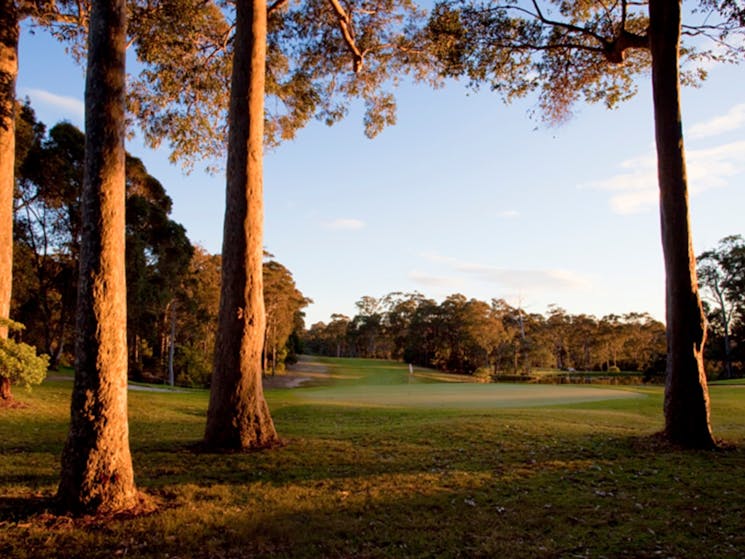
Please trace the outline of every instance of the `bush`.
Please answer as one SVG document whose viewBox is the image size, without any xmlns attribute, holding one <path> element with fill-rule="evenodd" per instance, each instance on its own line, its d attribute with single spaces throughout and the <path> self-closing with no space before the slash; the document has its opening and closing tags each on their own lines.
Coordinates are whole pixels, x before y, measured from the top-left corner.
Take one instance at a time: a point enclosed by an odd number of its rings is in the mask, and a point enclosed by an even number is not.
<svg viewBox="0 0 745 559">
<path fill-rule="evenodd" d="M 492 382 L 492 373 L 490 367 L 480 367 L 473 373 L 473 377 L 479 382 L 488 383 Z"/>
<path fill-rule="evenodd" d="M 17 342 L 11 338 L 0 338 L 0 377 L 11 384 L 20 384 L 27 388 L 41 383 L 46 376 L 50 358 L 46 355 L 37 355 L 35 347 L 21 342 Z M 6 319 L 0 319 L 0 325 L 5 326 L 12 331 L 19 331 L 24 328 L 22 324 Z"/>
<path fill-rule="evenodd" d="M 621 372 L 620 368 L 614 365 L 615 366 L 609 366 L 607 372 L 610 373 L 619 373 Z"/>
</svg>

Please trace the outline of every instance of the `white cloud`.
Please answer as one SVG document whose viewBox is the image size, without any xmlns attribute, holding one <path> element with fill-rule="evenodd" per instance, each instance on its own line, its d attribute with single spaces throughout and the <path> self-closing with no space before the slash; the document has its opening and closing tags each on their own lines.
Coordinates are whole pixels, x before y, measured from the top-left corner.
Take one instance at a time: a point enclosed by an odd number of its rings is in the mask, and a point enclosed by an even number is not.
<svg viewBox="0 0 745 559">
<path fill-rule="evenodd" d="M 426 260 L 433 263 L 439 263 L 453 266 L 457 264 L 457 260 L 451 257 L 443 256 L 436 252 L 432 251 L 428 251 L 420 254 L 420 256 Z"/>
<path fill-rule="evenodd" d="M 454 258 L 443 256 L 436 253 L 424 253 L 423 257 L 431 263 L 443 265 L 448 273 L 443 275 L 426 274 L 415 272 L 410 273 L 409 277 L 420 284 L 439 287 L 462 285 L 467 280 L 496 285 L 504 289 L 525 292 L 577 290 L 590 288 L 591 283 L 588 279 L 572 271 L 560 269 L 509 269 L 460 261 Z"/>
<path fill-rule="evenodd" d="M 516 218 L 520 216 L 520 212 L 516 210 L 512 209 L 508 210 L 502 211 L 497 214 L 498 217 L 505 219 L 512 219 Z"/>
<path fill-rule="evenodd" d="M 622 215 L 636 213 L 654 208 L 658 201 L 658 193 L 656 159 L 653 153 L 630 159 L 621 163 L 620 167 L 629 170 L 598 181 L 594 181 L 581 186 L 593 189 L 612 192 L 610 204 L 614 212 Z M 690 194 L 695 195 L 710 189 L 725 187 L 729 184 L 729 178 L 745 171 L 745 141 L 736 141 L 711 148 L 687 150 L 686 155 Z"/>
<path fill-rule="evenodd" d="M 323 228 L 330 230 L 359 230 L 365 227 L 365 223 L 361 220 L 350 218 L 341 218 L 325 222 L 322 224 Z"/>
<path fill-rule="evenodd" d="M 45 90 L 35 89 L 26 89 L 23 93 L 31 98 L 33 105 L 37 106 L 44 105 L 55 109 L 81 122 L 84 120 L 84 113 L 85 109 L 84 102 L 76 98 L 63 96 L 52 93 Z"/>
<path fill-rule="evenodd" d="M 461 289 L 463 285 L 462 281 L 452 277 L 440 276 L 427 274 L 417 271 L 413 271 L 408 274 L 409 279 L 418 284 L 443 290 L 450 291 Z"/>
<path fill-rule="evenodd" d="M 687 138 L 696 139 L 706 138 L 719 135 L 731 131 L 736 130 L 745 126 L 745 104 L 739 104 L 734 106 L 725 114 L 694 125 L 687 131 Z"/>
<path fill-rule="evenodd" d="M 583 289 L 589 287 L 590 283 L 587 279 L 571 271 L 559 269 L 509 269 L 473 264 L 464 263 L 457 266 L 457 270 L 479 280 L 489 283 L 496 284 L 509 289 L 516 289 L 528 291 L 549 290 Z"/>
</svg>

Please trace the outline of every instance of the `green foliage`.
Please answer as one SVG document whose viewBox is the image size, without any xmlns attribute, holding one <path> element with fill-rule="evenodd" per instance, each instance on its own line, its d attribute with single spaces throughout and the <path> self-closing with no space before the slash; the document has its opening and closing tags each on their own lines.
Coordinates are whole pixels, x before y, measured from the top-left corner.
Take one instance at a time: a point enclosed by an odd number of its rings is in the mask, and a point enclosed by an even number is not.
<svg viewBox="0 0 745 559">
<path fill-rule="evenodd" d="M 304 329 L 303 310 L 311 301 L 304 296 L 297 287 L 290 271 L 284 266 L 278 262 L 271 260 L 263 263 L 264 300 L 267 320 L 266 325 L 264 345 L 264 355 L 265 369 L 275 372 L 284 370 L 285 360 L 289 353 L 288 345 L 292 334 L 296 331 L 300 332 Z"/>
<path fill-rule="evenodd" d="M 203 351 L 200 347 L 188 344 L 180 343 L 177 347 L 174 367 L 177 372 L 175 381 L 179 386 L 202 387 L 209 386 L 212 372 L 212 351 Z"/>
<path fill-rule="evenodd" d="M 721 239 L 715 248 L 704 252 L 697 257 L 699 283 L 705 306 L 707 310 L 709 342 L 706 347 L 707 353 L 707 372 L 721 370 L 721 375 L 725 378 L 742 374 L 745 367 L 745 239 L 739 235 L 732 235 Z"/>
<path fill-rule="evenodd" d="M 82 190 L 85 138 L 83 132 L 67 122 L 57 123 L 46 135 L 44 123 L 38 122 L 30 105 L 24 104 L 19 113 L 15 229 L 13 314 L 28 326 L 28 339 L 50 355 L 52 367 L 65 360 L 65 347 L 69 352 L 74 344 L 75 312 L 80 234 L 80 197 Z M 166 366 L 165 356 L 169 332 L 167 312 L 172 302 L 183 295 L 193 251 L 184 227 L 170 219 L 172 202 L 163 185 L 149 173 L 141 160 L 126 154 L 126 245 L 128 324 L 128 348 L 130 352 L 130 369 L 136 374 L 146 373 L 163 377 Z"/>
<path fill-rule="evenodd" d="M 7 379 L 14 384 L 20 384 L 26 387 L 40 384 L 46 376 L 49 360 L 48 355 L 37 355 L 35 348 L 22 342 L 18 342 L 11 338 L 0 337 L 0 377 Z M 12 331 L 21 331 L 24 325 L 7 319 L 0 318 L 0 327 L 5 327 Z"/>
<path fill-rule="evenodd" d="M 220 255 L 212 255 L 200 246 L 195 246 L 188 272 L 184 280 L 176 305 L 177 326 L 175 360 L 176 381 L 180 384 L 190 386 L 209 386 L 211 376 L 215 336 L 219 306 L 221 259 Z"/>
<path fill-rule="evenodd" d="M 428 26 L 430 48 L 438 61 L 442 75 L 467 78 L 473 87 L 487 85 L 507 101 L 536 91 L 541 115 L 547 123 L 556 124 L 571 118 L 573 105 L 581 100 L 613 108 L 637 93 L 635 78 L 648 71 L 651 61 L 649 50 L 647 3 L 622 1 L 609 4 L 595 0 L 572 2 L 545 0 L 525 4 L 512 1 L 448 0 L 438 2 L 432 12 Z M 688 14 L 684 32 L 688 39 L 680 51 L 684 64 L 681 77 L 684 83 L 697 84 L 706 77 L 706 64 L 712 61 L 737 62 L 745 55 L 742 9 L 733 7 L 733 2 L 706 1 L 699 2 L 701 8 Z M 699 40 L 702 35 L 711 40 L 707 43 Z"/>
<path fill-rule="evenodd" d="M 80 195 L 83 177 L 84 135 L 78 128 L 66 122 L 58 123 L 47 132 L 44 124 L 38 121 L 31 106 L 27 103 L 22 107 L 17 120 L 16 181 L 14 223 L 14 261 L 12 315 L 28 327 L 27 340 L 49 354 L 52 368 L 65 359 L 65 348 L 69 351 L 74 344 L 74 314 L 77 286 L 78 249 L 80 229 Z"/>
<path fill-rule="evenodd" d="M 665 326 L 645 313 L 631 313 L 621 316 L 610 315 L 602 318 L 581 314 L 572 315 L 557 307 L 552 307 L 547 316 L 512 307 L 503 300 L 493 300 L 489 303 L 455 294 L 449 296 L 440 304 L 419 294 L 392 293 L 382 298 L 363 297 L 357 304 L 360 313 L 351 319 L 342 315 L 333 315 L 330 324 L 316 323 L 306 332 L 304 342 L 308 352 L 330 356 L 352 356 L 396 359 L 449 372 L 472 374 L 476 371 L 490 369 L 493 376 L 526 375 L 536 367 L 598 371 L 614 366 L 645 373 L 656 370 L 665 354 Z"/>
</svg>

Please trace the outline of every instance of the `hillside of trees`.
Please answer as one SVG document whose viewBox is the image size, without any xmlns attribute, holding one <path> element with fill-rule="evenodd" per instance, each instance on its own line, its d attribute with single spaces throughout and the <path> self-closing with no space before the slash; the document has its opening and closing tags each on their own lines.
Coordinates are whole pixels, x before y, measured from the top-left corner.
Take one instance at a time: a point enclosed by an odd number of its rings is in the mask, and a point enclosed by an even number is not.
<svg viewBox="0 0 745 559">
<path fill-rule="evenodd" d="M 131 378 L 199 386 L 209 386 L 220 289 L 220 255 L 209 253 L 190 241 L 183 226 L 170 218 L 172 203 L 163 185 L 150 174 L 139 159 L 128 154 L 126 162 L 126 226 L 127 336 L 129 372 Z M 59 122 L 50 129 L 37 120 L 31 106 L 21 105 L 17 122 L 16 199 L 14 218 L 14 276 L 11 316 L 26 326 L 22 334 L 23 340 L 49 356 L 51 368 L 71 364 L 73 359 L 80 227 L 80 206 L 85 138 L 83 132 L 67 122 Z M 274 260 L 264 262 L 265 300 L 268 320 L 264 366 L 274 372 L 294 356 L 294 345 L 288 342 L 294 330 L 303 328 L 302 310 L 309 302 L 297 288 L 289 270 Z"/>
</svg>

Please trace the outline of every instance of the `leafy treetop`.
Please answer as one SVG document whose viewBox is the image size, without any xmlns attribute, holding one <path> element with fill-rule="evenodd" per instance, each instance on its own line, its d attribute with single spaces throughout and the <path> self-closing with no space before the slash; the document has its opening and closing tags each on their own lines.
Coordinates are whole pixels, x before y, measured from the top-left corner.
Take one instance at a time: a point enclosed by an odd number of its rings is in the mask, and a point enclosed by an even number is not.
<svg viewBox="0 0 745 559">
<path fill-rule="evenodd" d="M 427 24 L 431 49 L 441 65 L 441 73 L 450 77 L 467 77 L 474 88 L 486 83 L 508 101 L 537 91 L 539 110 L 546 123 L 559 124 L 569 119 L 573 105 L 581 99 L 591 103 L 602 102 L 610 109 L 633 96 L 638 89 L 633 79 L 650 68 L 647 2 L 584 0 L 569 2 L 558 0 L 518 1 L 451 0 L 437 3 Z M 706 77 L 705 62 L 738 62 L 745 54 L 745 7 L 733 0 L 704 0 L 689 9 L 683 31 L 686 40 L 681 49 L 681 59 L 684 63 L 683 83 L 696 84 Z"/>
</svg>

